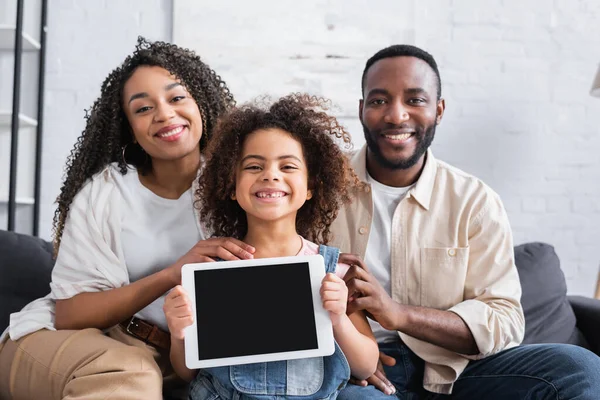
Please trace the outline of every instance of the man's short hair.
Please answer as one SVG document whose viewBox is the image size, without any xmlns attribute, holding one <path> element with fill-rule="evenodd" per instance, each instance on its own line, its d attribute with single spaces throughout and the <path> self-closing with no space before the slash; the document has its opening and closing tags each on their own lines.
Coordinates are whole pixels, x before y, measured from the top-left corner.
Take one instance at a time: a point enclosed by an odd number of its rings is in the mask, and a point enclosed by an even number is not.
<svg viewBox="0 0 600 400">
<path fill-rule="evenodd" d="M 410 45 L 403 44 L 401 45 L 393 45 L 380 50 L 367 60 L 362 76 L 361 83 L 362 94 L 364 94 L 366 74 L 371 66 L 376 62 L 382 59 L 396 57 L 407 56 L 419 58 L 427 63 L 435 73 L 437 78 L 437 99 L 441 99 L 441 79 L 437 64 L 432 55 L 425 51 L 417 47 Z"/>
</svg>

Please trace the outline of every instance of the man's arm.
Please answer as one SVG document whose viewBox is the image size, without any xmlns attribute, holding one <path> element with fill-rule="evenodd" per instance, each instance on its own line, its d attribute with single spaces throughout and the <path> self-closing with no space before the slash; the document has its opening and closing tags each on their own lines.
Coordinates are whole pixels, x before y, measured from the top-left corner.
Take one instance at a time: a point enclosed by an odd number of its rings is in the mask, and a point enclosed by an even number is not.
<svg viewBox="0 0 600 400">
<path fill-rule="evenodd" d="M 365 310 L 386 329 L 397 330 L 410 336 L 461 354 L 481 358 L 520 343 L 524 333 L 524 318 L 520 303 L 521 289 L 518 275 L 514 261 L 514 253 L 511 230 L 503 206 L 495 194 L 487 193 L 478 212 L 469 223 L 469 262 L 464 291 L 464 301 L 447 310 L 442 310 L 398 304 L 387 294 L 358 257 L 342 254 L 340 261 L 353 266 L 345 278 L 351 295 L 348 311 Z"/>
<path fill-rule="evenodd" d="M 345 254 L 340 256 L 340 262 L 353 265 L 346 275 L 349 293 L 356 293 L 356 296 L 351 296 L 347 311 L 364 310 L 385 329 L 399 331 L 420 340 L 428 342 L 458 353 L 472 355 L 479 353 L 475 340 L 467 324 L 456 313 L 423 307 L 404 305 L 393 300 L 375 278 L 368 271 L 364 263 L 356 256 Z"/>
</svg>

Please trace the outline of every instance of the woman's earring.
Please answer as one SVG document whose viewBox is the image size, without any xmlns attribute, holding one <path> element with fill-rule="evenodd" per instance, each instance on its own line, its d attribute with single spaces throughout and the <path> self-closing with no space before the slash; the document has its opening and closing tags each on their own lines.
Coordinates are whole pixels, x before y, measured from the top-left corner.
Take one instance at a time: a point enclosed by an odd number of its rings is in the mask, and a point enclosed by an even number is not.
<svg viewBox="0 0 600 400">
<path fill-rule="evenodd" d="M 312 192 L 313 191 L 309 190 L 307 192 L 307 198 L 305 199 L 309 200 L 312 199 Z"/>
<path fill-rule="evenodd" d="M 130 169 L 129 164 L 126 159 L 125 154 L 127 147 L 130 143 L 129 143 L 124 146 L 123 145 L 122 152 L 122 159 L 123 163 L 127 166 L 128 169 Z M 133 167 L 132 169 L 134 169 Z"/>
<path fill-rule="evenodd" d="M 230 196 L 231 200 L 236 201 L 236 197 L 235 193 L 232 193 Z"/>
</svg>

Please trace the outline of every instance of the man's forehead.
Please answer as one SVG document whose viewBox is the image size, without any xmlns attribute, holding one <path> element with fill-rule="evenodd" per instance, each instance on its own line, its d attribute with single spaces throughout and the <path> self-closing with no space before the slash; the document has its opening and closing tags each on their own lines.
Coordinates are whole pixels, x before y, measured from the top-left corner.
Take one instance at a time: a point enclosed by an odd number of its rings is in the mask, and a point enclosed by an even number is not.
<svg viewBox="0 0 600 400">
<path fill-rule="evenodd" d="M 408 56 L 399 56 L 386 58 L 376 61 L 369 69 L 365 77 L 365 94 L 375 88 L 385 89 L 388 88 L 402 89 L 417 88 L 422 88 L 433 93 L 437 90 L 437 78 L 435 73 L 431 67 L 423 60 L 416 57 Z"/>
</svg>

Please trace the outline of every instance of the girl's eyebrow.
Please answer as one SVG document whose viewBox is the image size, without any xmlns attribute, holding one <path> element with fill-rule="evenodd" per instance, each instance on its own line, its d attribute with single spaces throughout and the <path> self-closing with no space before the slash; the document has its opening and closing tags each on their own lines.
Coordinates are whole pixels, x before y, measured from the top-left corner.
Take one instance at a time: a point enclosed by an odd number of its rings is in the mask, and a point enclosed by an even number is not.
<svg viewBox="0 0 600 400">
<path fill-rule="evenodd" d="M 240 161 L 243 162 L 249 159 L 255 159 L 263 161 L 266 161 L 266 158 L 263 156 L 250 154 L 246 156 Z M 278 160 L 286 159 L 291 158 L 296 160 L 301 163 L 303 161 L 296 156 L 292 155 L 283 155 L 278 157 Z"/>
</svg>

